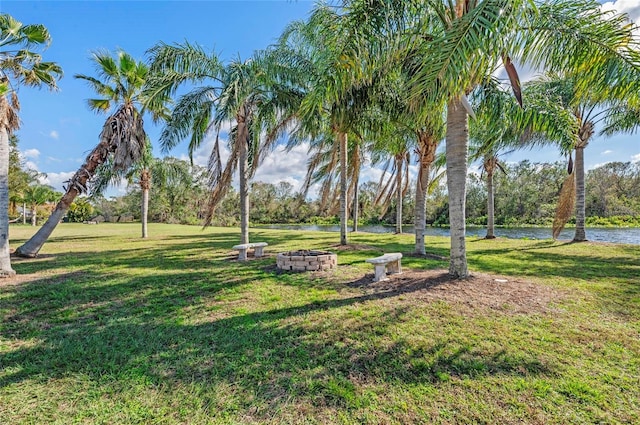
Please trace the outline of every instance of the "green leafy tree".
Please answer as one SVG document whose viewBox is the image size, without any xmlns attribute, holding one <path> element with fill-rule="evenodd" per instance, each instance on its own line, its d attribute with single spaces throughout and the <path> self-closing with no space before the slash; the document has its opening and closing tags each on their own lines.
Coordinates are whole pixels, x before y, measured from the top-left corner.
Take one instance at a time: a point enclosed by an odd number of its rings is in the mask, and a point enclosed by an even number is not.
<svg viewBox="0 0 640 425">
<path fill-rule="evenodd" d="M 9 145 L 9 136 L 20 127 L 18 113 L 20 107 L 16 90 L 21 86 L 45 87 L 51 89 L 57 89 L 57 81 L 62 75 L 62 69 L 55 63 L 43 61 L 40 52 L 46 49 L 51 42 L 51 38 L 47 29 L 42 25 L 37 24 L 25 25 L 18 21 L 8 14 L 2 13 L 0 17 L 0 276 L 10 276 L 16 274 L 10 265 L 8 231 L 9 183 L 8 179 L 10 150 Z"/>
<path fill-rule="evenodd" d="M 68 221 L 73 222 L 79 222 L 81 223 L 87 221 L 93 217 L 94 213 L 94 209 L 93 207 L 87 198 L 81 197 L 83 198 L 76 198 L 70 207 L 67 213 L 67 217 Z"/>
<path fill-rule="evenodd" d="M 10 145 L 8 180 L 9 188 L 9 215 L 18 216 L 17 204 L 22 204 L 22 214 L 23 223 L 26 223 L 26 213 L 25 215 L 26 206 L 24 196 L 25 192 L 29 186 L 37 182 L 38 177 L 42 174 L 25 166 L 24 161 L 20 154 L 18 146 L 18 137 L 12 134 L 9 141 Z"/>
</svg>

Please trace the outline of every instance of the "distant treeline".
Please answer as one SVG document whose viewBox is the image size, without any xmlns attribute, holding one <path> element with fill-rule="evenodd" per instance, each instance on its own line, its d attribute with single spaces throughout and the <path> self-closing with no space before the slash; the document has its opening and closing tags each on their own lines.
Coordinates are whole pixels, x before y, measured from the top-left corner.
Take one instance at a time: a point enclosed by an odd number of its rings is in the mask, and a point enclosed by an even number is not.
<svg viewBox="0 0 640 425">
<path fill-rule="evenodd" d="M 561 185 L 566 176 L 566 165 L 561 163 L 535 163 L 523 161 L 505 167 L 505 173 L 495 174 L 495 208 L 497 225 L 551 225 Z M 589 171 L 586 180 L 586 212 L 588 225 L 640 226 L 640 164 L 628 162 L 612 162 Z M 253 182 L 250 191 L 251 207 L 250 219 L 253 224 L 282 223 L 338 223 L 338 211 L 329 208 L 321 212 L 317 201 L 302 199 L 286 181 L 275 184 Z M 149 220 L 155 222 L 201 224 L 207 200 L 206 174 L 196 168 L 193 172 L 193 180 L 189 182 L 182 181 L 175 185 L 166 184 L 151 187 L 149 206 Z M 373 204 L 379 189 L 377 183 L 367 182 L 360 185 L 359 198 L 359 224 L 395 223 L 395 202 L 382 214 L 382 208 Z M 110 200 L 102 198 L 92 200 L 94 215 L 111 216 L 133 215 L 138 220 L 140 216 L 140 189 L 132 186 L 126 195 Z M 466 205 L 468 224 L 486 224 L 487 201 L 484 175 L 469 174 Z M 443 182 L 434 188 L 427 201 L 427 222 L 435 226 L 448 224 L 447 185 Z M 239 223 L 239 196 L 233 188 L 216 210 L 214 225 L 231 226 Z M 403 215 L 405 223 L 413 223 L 414 193 L 409 191 L 403 201 Z"/>
</svg>

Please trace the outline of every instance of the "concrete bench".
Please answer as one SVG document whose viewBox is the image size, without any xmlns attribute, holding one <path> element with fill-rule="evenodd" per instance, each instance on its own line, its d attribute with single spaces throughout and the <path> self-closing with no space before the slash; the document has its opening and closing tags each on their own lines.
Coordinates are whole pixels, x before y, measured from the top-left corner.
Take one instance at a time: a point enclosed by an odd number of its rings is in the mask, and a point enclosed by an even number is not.
<svg viewBox="0 0 640 425">
<path fill-rule="evenodd" d="M 254 257 L 263 257 L 263 251 L 264 247 L 268 246 L 268 243 L 264 242 L 258 242 L 254 243 L 240 244 L 235 246 L 234 245 L 232 249 L 239 251 L 238 260 L 243 261 L 247 260 L 247 251 L 252 248 L 254 249 Z"/>
<path fill-rule="evenodd" d="M 388 279 L 386 277 L 387 272 L 389 273 L 398 274 L 402 273 L 401 267 L 401 263 L 402 253 L 389 253 L 375 258 L 367 259 L 365 261 L 374 265 L 375 274 L 374 275 L 374 282 Z"/>
</svg>

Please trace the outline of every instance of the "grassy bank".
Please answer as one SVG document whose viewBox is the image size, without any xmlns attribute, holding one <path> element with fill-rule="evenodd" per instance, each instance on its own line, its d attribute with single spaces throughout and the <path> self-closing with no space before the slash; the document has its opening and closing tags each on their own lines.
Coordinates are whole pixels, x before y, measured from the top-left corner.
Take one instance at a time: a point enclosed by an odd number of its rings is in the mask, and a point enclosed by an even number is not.
<svg viewBox="0 0 640 425">
<path fill-rule="evenodd" d="M 350 234 L 350 249 L 338 249 L 339 235 L 332 233 L 255 229 L 250 238 L 269 242 L 268 257 L 238 264 L 230 248 L 239 241 L 238 230 L 151 224 L 149 240 L 139 239 L 139 224 L 61 225 L 36 260 L 14 260 L 18 278 L 0 281 L 0 421 L 4 424 L 61 423 L 243 423 L 466 423 L 570 423 L 640 423 L 640 246 L 521 240 L 468 240 L 469 263 L 476 276 L 465 282 L 449 282 L 443 275 L 447 266 L 448 238 L 427 238 L 428 258 L 404 257 L 405 273 L 381 284 L 371 284 L 372 268 L 363 260 L 384 252 L 412 252 L 412 235 Z M 287 274 L 276 271 L 274 253 L 299 248 L 333 249 L 338 253 L 339 270 L 312 274 Z M 12 248 L 33 234 L 30 227 L 11 228 Z"/>
</svg>

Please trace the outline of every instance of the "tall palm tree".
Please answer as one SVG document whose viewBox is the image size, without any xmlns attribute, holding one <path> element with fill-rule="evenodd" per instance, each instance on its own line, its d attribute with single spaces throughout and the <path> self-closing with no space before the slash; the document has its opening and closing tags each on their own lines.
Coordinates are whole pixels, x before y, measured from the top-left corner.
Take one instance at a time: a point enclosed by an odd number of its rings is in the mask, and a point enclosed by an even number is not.
<svg viewBox="0 0 640 425">
<path fill-rule="evenodd" d="M 273 146 L 278 137 L 293 117 L 286 112 L 294 108 L 289 104 L 295 101 L 295 95 L 288 89 L 287 84 L 278 78 L 280 67 L 268 51 L 256 52 L 250 61 L 235 60 L 224 66 L 215 54 L 206 52 L 199 46 L 187 43 L 171 45 L 161 43 L 150 49 L 152 78 L 146 89 L 152 103 L 157 95 L 172 96 L 186 81 L 197 87 L 179 98 L 160 137 L 160 142 L 164 150 L 171 149 L 184 139 L 190 136 L 189 151 L 191 155 L 213 131 L 216 136 L 209 162 L 211 181 L 211 193 L 205 224 L 210 224 L 216 207 L 226 194 L 236 169 L 240 176 L 240 193 L 241 243 L 249 242 L 249 180 L 255 172 L 264 156 Z M 220 132 L 227 123 L 231 129 L 228 134 L 230 154 L 226 164 L 221 159 Z"/>
<path fill-rule="evenodd" d="M 573 168 L 575 176 L 575 212 L 576 222 L 573 242 L 586 241 L 585 216 L 585 197 L 586 189 L 585 184 L 584 151 L 594 135 L 597 127 L 602 123 L 608 124 L 622 116 L 633 116 L 638 101 L 637 93 L 622 99 L 595 91 L 580 89 L 580 74 L 564 75 L 553 73 L 549 73 L 528 83 L 526 89 L 531 92 L 536 93 L 547 102 L 540 105 L 545 108 L 560 105 L 571 117 L 574 123 L 572 128 L 575 133 L 569 144 L 560 145 L 561 150 L 567 152 L 575 151 L 575 162 Z M 616 130 L 625 130 L 622 126 L 615 127 L 607 124 L 606 130 L 607 134 L 612 134 Z"/>
<path fill-rule="evenodd" d="M 395 197 L 396 208 L 395 233 L 402 234 L 402 215 L 403 199 L 407 192 L 409 187 L 409 170 L 411 142 L 402 134 L 396 134 L 390 137 L 394 139 L 381 141 L 373 148 L 372 163 L 376 164 L 384 161 L 383 169 L 378 186 L 378 192 L 373 205 L 381 207 L 379 218 L 385 215 Z"/>
<path fill-rule="evenodd" d="M 470 108 L 466 96 L 501 60 L 509 75 L 516 96 L 520 99 L 520 84 L 511 58 L 539 69 L 580 71 L 584 77 L 582 87 L 594 87 L 602 91 L 610 89 L 613 80 L 628 82 L 625 87 L 615 87 L 618 94 L 633 88 L 639 74 L 637 46 L 625 16 L 601 13 L 599 2 L 588 0 L 560 0 L 542 3 L 525 0 L 447 0 L 429 0 L 424 4 L 438 16 L 442 31 L 429 34 L 430 40 L 422 45 L 422 53 L 426 59 L 415 77 L 414 97 L 430 92 L 435 83 L 448 95 L 446 149 L 451 235 L 450 275 L 460 278 L 468 276 L 465 240 L 465 204 L 468 143 L 468 117 Z"/>
<path fill-rule="evenodd" d="M 19 105 L 17 90 L 20 85 L 39 87 L 45 87 L 53 90 L 57 89 L 57 81 L 62 75 L 62 70 L 56 63 L 43 61 L 39 51 L 45 50 L 51 42 L 50 32 L 42 25 L 24 25 L 9 15 L 2 13 L 0 17 L 0 276 L 10 276 L 16 274 L 10 265 L 8 230 L 9 219 L 8 215 L 9 195 L 8 181 L 9 161 L 9 136 L 20 127 L 18 117 Z"/>
<path fill-rule="evenodd" d="M 358 34 L 352 26 L 345 25 L 344 17 L 336 9 L 325 4 L 319 4 L 306 22 L 295 22 L 289 26 L 281 37 L 277 48 L 282 60 L 301 71 L 297 74 L 304 79 L 298 83 L 305 93 L 296 116 L 298 123 L 299 140 L 306 138 L 313 140 L 327 134 L 331 135 L 339 153 L 340 189 L 340 244 L 347 245 L 348 189 L 348 167 L 349 134 L 362 134 L 363 127 L 369 124 L 365 112 L 368 107 L 372 86 L 371 82 L 361 78 L 362 68 L 355 59 L 358 54 Z"/>
<path fill-rule="evenodd" d="M 420 255 L 426 254 L 424 234 L 426 226 L 426 202 L 430 176 L 437 148 L 444 135 L 444 95 L 435 95 L 439 88 L 435 83 L 431 88 L 432 96 L 408 97 L 411 82 L 424 59 L 420 46 L 428 41 L 440 26 L 435 15 L 420 1 L 368 0 L 343 1 L 345 25 L 358 33 L 356 55 L 351 59 L 355 63 L 360 63 L 363 70 L 360 78 L 373 84 L 375 88 L 370 104 L 377 108 L 384 118 L 382 127 L 375 128 L 375 133 L 384 132 L 386 127 L 394 127 L 396 131 L 411 133 L 415 139 L 415 147 L 419 160 L 418 178 L 416 182 L 415 223 L 415 252 Z"/>
<path fill-rule="evenodd" d="M 87 100 L 89 108 L 99 113 L 110 113 L 101 131 L 99 144 L 90 152 L 82 166 L 67 183 L 66 192 L 47 221 L 34 236 L 16 250 L 17 255 L 28 257 L 36 256 L 57 225 L 61 220 L 78 194 L 87 192 L 91 180 L 100 166 L 109 160 L 115 171 L 127 170 L 143 157 L 147 137 L 143 127 L 142 115 L 145 109 L 142 105 L 142 88 L 147 78 L 148 68 L 143 62 L 139 62 L 124 51 L 118 51 L 114 58 L 108 51 L 98 51 L 92 56 L 98 77 L 75 75 L 75 77 L 87 81 L 91 88 L 101 97 Z M 161 106 L 165 104 L 164 100 L 157 99 L 156 108 L 149 109 L 154 119 L 159 119 L 164 110 Z"/>
<path fill-rule="evenodd" d="M 340 146 L 334 143 L 333 136 L 329 134 L 311 141 L 307 166 L 307 173 L 301 191 L 300 201 L 304 201 L 312 184 L 320 184 L 318 204 L 318 213 L 334 215 L 340 212 L 340 187 L 342 172 L 340 162 Z M 363 160 L 363 150 L 361 137 L 352 134 L 348 136 L 347 156 L 347 169 L 345 173 L 347 180 L 347 188 L 346 195 L 347 205 L 351 199 L 353 224 L 352 231 L 357 231 L 358 217 L 358 186 L 360 179 L 360 173 Z M 290 140 L 290 146 L 296 144 L 297 140 L 294 138 Z"/>
</svg>

